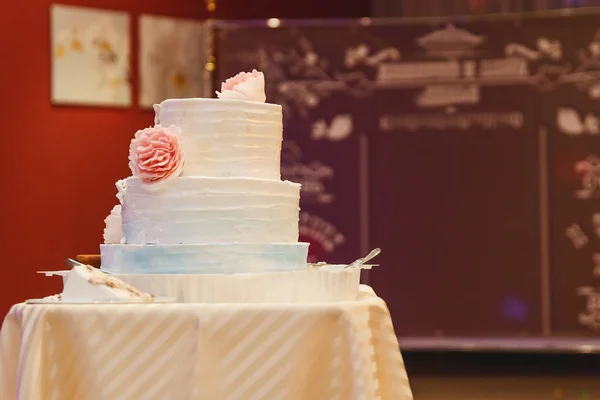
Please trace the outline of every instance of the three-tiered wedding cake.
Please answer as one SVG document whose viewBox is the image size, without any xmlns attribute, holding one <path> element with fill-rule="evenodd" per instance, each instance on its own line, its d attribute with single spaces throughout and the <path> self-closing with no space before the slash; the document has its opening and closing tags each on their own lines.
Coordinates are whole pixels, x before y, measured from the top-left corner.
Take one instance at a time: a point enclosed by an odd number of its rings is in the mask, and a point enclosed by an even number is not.
<svg viewBox="0 0 600 400">
<path fill-rule="evenodd" d="M 280 157 L 282 138 L 282 109 L 280 105 L 266 103 L 263 73 L 254 71 L 239 74 L 223 83 L 217 99 L 169 99 L 155 106 L 155 126 L 137 132 L 131 143 L 129 159 L 132 176 L 117 183 L 119 202 L 106 220 L 105 244 L 101 245 L 102 271 L 118 274 L 220 274 L 294 271 L 307 269 L 308 243 L 298 243 L 298 229 L 300 184 L 280 180 Z"/>
</svg>

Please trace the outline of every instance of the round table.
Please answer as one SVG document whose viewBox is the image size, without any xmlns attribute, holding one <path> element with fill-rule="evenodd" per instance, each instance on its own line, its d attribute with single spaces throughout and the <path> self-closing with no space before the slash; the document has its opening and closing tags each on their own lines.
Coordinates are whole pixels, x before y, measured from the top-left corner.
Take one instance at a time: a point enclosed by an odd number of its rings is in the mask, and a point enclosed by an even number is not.
<svg viewBox="0 0 600 400">
<path fill-rule="evenodd" d="M 97 400 L 210 399 L 350 400 L 355 399 L 410 400 L 412 395 L 387 306 L 368 286 L 361 285 L 358 299 L 348 302 L 311 304 L 16 304 L 5 318 L 0 334 L 0 399 L 40 400 L 65 399 Z"/>
</svg>

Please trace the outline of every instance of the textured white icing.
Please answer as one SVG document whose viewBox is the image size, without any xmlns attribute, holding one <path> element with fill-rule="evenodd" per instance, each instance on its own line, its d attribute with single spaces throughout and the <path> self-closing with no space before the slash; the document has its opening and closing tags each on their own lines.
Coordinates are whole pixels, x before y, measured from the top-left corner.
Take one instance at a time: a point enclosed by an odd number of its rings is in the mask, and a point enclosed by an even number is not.
<svg viewBox="0 0 600 400">
<path fill-rule="evenodd" d="M 124 197 L 126 189 L 126 181 L 127 180 L 124 179 L 117 181 L 115 185 L 117 189 L 117 193 L 116 197 L 118 198 L 120 204 L 122 205 L 124 201 Z"/>
<path fill-rule="evenodd" d="M 299 201 L 300 184 L 286 181 L 244 178 L 179 177 L 173 180 L 169 187 L 162 191 L 149 191 L 138 178 L 131 177 L 126 180 L 127 187 L 122 210 L 123 236 L 127 244 L 191 244 L 214 243 L 293 243 L 298 241 Z"/>
<path fill-rule="evenodd" d="M 185 161 L 182 176 L 233 177 L 249 177 L 269 179 L 280 179 L 280 158 L 282 138 L 282 110 L 280 105 L 238 100 L 210 99 L 193 98 L 195 99 L 171 99 L 163 101 L 159 106 L 155 107 L 156 119 L 162 126 L 177 125 L 182 131 L 181 145 L 185 154 Z"/>
<path fill-rule="evenodd" d="M 104 219 L 105 225 L 104 233 L 103 235 L 104 239 L 104 243 L 108 243 L 112 244 L 121 243 L 122 239 L 122 231 L 121 208 L 122 207 L 120 204 L 113 207 L 110 214 Z"/>
<path fill-rule="evenodd" d="M 123 244 L 101 244 L 102 269 L 115 273 L 135 274 L 237 273 L 306 270 L 308 243 L 298 243 L 298 229 L 300 184 L 280 180 L 280 158 L 282 139 L 282 111 L 279 105 L 250 101 L 218 99 L 169 99 L 155 106 L 155 123 L 164 126 L 175 126 L 181 129 L 180 142 L 185 157 L 181 176 L 174 178 L 167 185 L 150 188 L 133 176 L 117 183 L 118 195 L 122 208 Z"/>
<path fill-rule="evenodd" d="M 124 274 L 167 274 L 212 273 L 239 273 L 305 270 L 308 248 L 308 243 L 258 243 L 238 244 L 225 244 L 167 245 L 101 245 L 102 269 L 111 273 Z"/>
</svg>

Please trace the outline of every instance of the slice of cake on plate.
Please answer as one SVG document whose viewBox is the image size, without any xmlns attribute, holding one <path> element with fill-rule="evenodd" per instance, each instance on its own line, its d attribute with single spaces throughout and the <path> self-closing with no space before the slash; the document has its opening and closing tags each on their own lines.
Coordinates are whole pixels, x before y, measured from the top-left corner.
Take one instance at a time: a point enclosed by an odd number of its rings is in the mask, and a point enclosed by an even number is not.
<svg viewBox="0 0 600 400">
<path fill-rule="evenodd" d="M 71 270 L 67 271 L 41 271 L 48 276 L 58 275 L 63 277 L 63 289 L 62 293 L 45 297 L 44 300 L 68 303 L 75 302 L 94 302 L 98 301 L 123 302 L 154 302 L 155 298 L 154 295 L 143 292 L 115 277 L 107 274 L 98 269 L 88 265 L 82 264 L 74 264 Z"/>
</svg>

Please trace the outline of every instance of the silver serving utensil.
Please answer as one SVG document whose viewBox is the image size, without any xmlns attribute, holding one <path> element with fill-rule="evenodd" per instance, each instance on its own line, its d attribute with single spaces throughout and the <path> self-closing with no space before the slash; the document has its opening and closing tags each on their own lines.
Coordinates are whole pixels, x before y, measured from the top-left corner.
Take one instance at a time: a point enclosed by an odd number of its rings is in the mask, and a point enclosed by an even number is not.
<svg viewBox="0 0 600 400">
<path fill-rule="evenodd" d="M 68 259 L 65 259 L 65 263 L 68 267 L 72 268 L 75 266 L 80 265 L 78 266 L 85 265 L 77 261 L 70 258 L 66 258 Z"/>
<path fill-rule="evenodd" d="M 367 269 L 369 270 L 376 266 L 378 266 L 378 264 L 362 264 L 355 266 L 351 268 L 348 268 L 348 266 L 343 264 L 324 264 L 326 265 L 316 266 L 310 266 L 310 268 L 324 270 L 334 270 L 355 269 Z"/>
<path fill-rule="evenodd" d="M 86 265 L 75 260 L 68 258 L 64 260 L 66 261 L 65 262 L 68 267 L 72 268 L 75 266 L 79 266 Z M 102 270 L 102 272 L 108 275 L 109 275 L 113 274 L 111 272 Z"/>
<path fill-rule="evenodd" d="M 346 266 L 345 268 L 354 268 L 362 265 L 367 263 L 369 261 L 375 257 L 380 254 L 381 250 L 380 248 L 376 248 L 372 250 L 367 254 L 367 255 L 354 261 Z"/>
<path fill-rule="evenodd" d="M 85 265 L 83 264 L 78 262 L 78 261 L 68 258 L 65 261 L 66 266 L 70 269 L 66 270 L 44 271 L 37 271 L 37 273 L 44 274 L 47 276 L 66 276 L 74 266 L 79 265 Z"/>
</svg>

